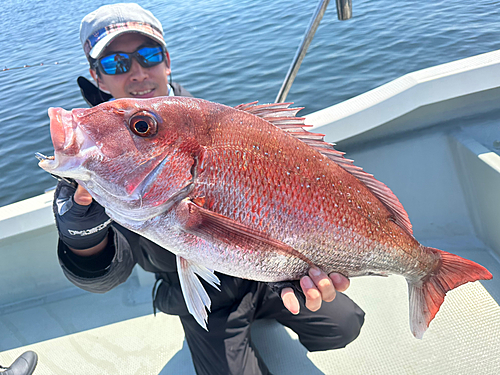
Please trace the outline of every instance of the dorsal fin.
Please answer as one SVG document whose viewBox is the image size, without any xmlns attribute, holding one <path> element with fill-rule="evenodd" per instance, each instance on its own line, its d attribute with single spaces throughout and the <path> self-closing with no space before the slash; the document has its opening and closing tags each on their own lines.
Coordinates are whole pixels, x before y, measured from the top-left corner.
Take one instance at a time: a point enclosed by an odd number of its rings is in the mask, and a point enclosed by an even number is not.
<svg viewBox="0 0 500 375">
<path fill-rule="evenodd" d="M 298 111 L 304 108 L 288 108 L 292 103 L 275 103 L 260 105 L 256 105 L 257 101 L 233 107 L 236 109 L 248 112 L 264 119 L 274 125 L 289 133 L 310 146 L 336 163 L 363 183 L 387 208 L 393 216 L 395 223 L 405 230 L 408 234 L 413 235 L 412 226 L 407 213 L 398 199 L 395 195 L 387 186 L 359 167 L 354 165 L 352 160 L 344 158 L 345 153 L 338 151 L 334 148 L 334 144 L 325 142 L 323 134 L 308 132 L 303 128 L 311 126 L 304 124 L 305 117 L 295 117 Z"/>
</svg>

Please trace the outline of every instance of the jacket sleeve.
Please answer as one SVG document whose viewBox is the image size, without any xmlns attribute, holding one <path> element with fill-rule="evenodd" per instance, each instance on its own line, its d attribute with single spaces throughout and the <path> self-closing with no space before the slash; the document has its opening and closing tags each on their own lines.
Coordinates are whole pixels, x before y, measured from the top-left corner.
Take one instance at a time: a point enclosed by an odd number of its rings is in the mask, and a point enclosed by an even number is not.
<svg viewBox="0 0 500 375">
<path fill-rule="evenodd" d="M 60 264 L 65 275 L 72 283 L 81 288 L 90 292 L 99 293 L 104 293 L 112 289 L 127 280 L 136 264 L 129 241 L 122 233 L 113 226 L 110 226 L 108 236 L 108 244 L 105 249 L 95 256 L 85 257 L 74 254 L 60 239 L 58 245 L 58 254 Z"/>
</svg>

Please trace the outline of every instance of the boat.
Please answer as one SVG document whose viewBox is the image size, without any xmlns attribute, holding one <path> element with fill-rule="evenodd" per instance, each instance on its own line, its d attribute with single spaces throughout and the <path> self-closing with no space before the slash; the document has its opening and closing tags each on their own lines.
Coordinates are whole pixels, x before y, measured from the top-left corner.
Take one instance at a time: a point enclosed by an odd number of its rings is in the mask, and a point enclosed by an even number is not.
<svg viewBox="0 0 500 375">
<path fill-rule="evenodd" d="M 500 64 L 500 50 L 410 73 L 361 95 L 306 116 L 306 124 L 311 124 L 350 159 L 390 187 L 404 205 L 412 222 L 415 236 L 421 243 L 463 256 L 486 266 L 493 275 L 493 280 L 469 283 L 449 292 L 440 311 L 421 340 L 414 339 L 409 329 L 406 280 L 398 276 L 353 278 L 347 292 L 366 312 L 366 321 L 358 338 L 344 349 L 309 354 L 291 331 L 272 321 L 259 321 L 252 326 L 252 337 L 265 362 L 274 374 L 500 374 L 500 230 Z M 57 233 L 52 214 L 53 191 L 0 208 L 0 364 L 8 365 L 24 351 L 33 350 L 40 356 L 35 374 L 195 374 L 178 317 L 161 314 L 153 315 L 151 296 L 154 277 L 137 267 L 126 283 L 103 295 L 89 293 L 77 288 L 64 277 L 56 256 Z"/>
</svg>

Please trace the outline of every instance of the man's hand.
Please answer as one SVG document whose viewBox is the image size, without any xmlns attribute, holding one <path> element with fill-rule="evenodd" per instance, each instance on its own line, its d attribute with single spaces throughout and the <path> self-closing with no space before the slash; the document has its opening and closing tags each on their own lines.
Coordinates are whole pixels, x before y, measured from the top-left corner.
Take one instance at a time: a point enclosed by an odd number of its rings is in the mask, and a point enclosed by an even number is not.
<svg viewBox="0 0 500 375">
<path fill-rule="evenodd" d="M 111 222 L 103 207 L 93 201 L 92 197 L 88 191 L 81 186 L 77 186 L 68 182 L 61 182 L 56 191 L 56 201 L 54 207 L 55 217 L 61 240 L 75 253 L 81 256 L 89 256 L 97 254 L 106 247 L 108 239 L 108 226 Z"/>
<path fill-rule="evenodd" d="M 74 202 L 82 206 L 87 206 L 92 203 L 93 199 L 89 192 L 84 188 L 79 184 L 73 197 Z M 76 252 L 82 256 L 90 256 L 98 253 L 102 251 L 106 246 L 108 242 L 108 237 L 106 236 L 101 243 L 97 244 L 97 245 L 87 249 L 83 250 L 81 249 L 79 250 L 69 247 L 71 250 Z"/>
<path fill-rule="evenodd" d="M 312 311 L 316 311 L 321 307 L 322 301 L 329 302 L 333 301 L 336 295 L 336 291 L 343 292 L 349 287 L 350 283 L 349 279 L 342 275 L 337 273 L 332 273 L 328 275 L 319 269 L 314 267 L 309 270 L 309 276 L 301 277 L 300 284 L 306 298 L 306 307 Z M 281 293 L 281 297 L 286 308 L 293 314 L 298 314 L 300 310 L 300 306 L 292 288 L 284 288 Z"/>
</svg>

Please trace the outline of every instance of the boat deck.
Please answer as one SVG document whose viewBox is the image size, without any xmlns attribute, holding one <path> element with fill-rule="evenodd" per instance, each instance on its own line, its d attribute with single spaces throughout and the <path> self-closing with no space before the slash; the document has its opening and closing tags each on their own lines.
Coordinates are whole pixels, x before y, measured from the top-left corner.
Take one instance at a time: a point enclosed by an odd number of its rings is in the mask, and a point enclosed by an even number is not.
<svg viewBox="0 0 500 375">
<path fill-rule="evenodd" d="M 500 374 L 500 153 L 500 51 L 415 73 L 358 97 L 307 117 L 307 121 L 318 125 L 316 131 L 323 133 L 360 166 L 388 185 L 402 202 L 412 222 L 415 236 L 421 243 L 466 257 L 487 267 L 493 275 L 493 280 L 470 283 L 449 292 L 440 311 L 421 340 L 414 339 L 409 329 L 407 284 L 401 276 L 353 278 L 347 294 L 366 311 L 366 320 L 359 337 L 344 349 L 309 354 L 291 331 L 272 321 L 259 321 L 252 326 L 252 339 L 273 374 L 466 374 L 485 375 Z M 152 315 L 151 293 L 154 280 L 152 275 L 137 268 L 126 283 L 103 295 L 87 293 L 75 287 L 63 275 L 56 258 L 56 233 L 51 211 L 51 193 L 0 208 L 0 258 L 2 262 L 0 277 L 0 364 L 7 366 L 21 353 L 30 349 L 39 353 L 39 363 L 34 374 L 114 374 L 195 374 L 178 318 L 162 314 Z"/>
<path fill-rule="evenodd" d="M 354 278 L 348 293 L 366 312 L 366 321 L 358 339 L 344 349 L 309 354 L 298 341 L 294 333 L 273 321 L 257 321 L 252 329 L 253 341 L 273 374 L 312 374 L 499 374 L 500 333 L 500 263 L 497 256 L 475 238 L 458 236 L 451 239 L 432 239 L 427 242 L 484 264 L 494 275 L 494 280 L 467 284 L 449 292 L 441 309 L 422 340 L 414 339 L 409 330 L 407 285 L 402 276 Z M 39 363 L 34 374 L 145 374 L 195 374 L 182 329 L 177 317 L 152 313 L 151 294 L 153 277 L 137 268 L 126 283 L 103 295 L 91 294 L 68 284 L 60 291 L 3 306 L 0 311 L 0 363 L 8 365 L 25 350 L 35 350 L 39 356 Z M 32 259 L 24 258 L 17 266 L 19 271 L 28 266 Z M 52 244 L 56 237 L 53 233 L 45 239 Z M 24 275 L 24 283 L 30 283 L 29 275 Z M 30 242 L 27 237 L 15 241 Z"/>
</svg>

